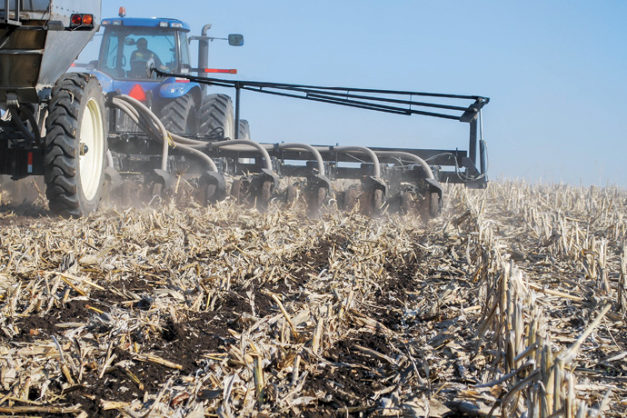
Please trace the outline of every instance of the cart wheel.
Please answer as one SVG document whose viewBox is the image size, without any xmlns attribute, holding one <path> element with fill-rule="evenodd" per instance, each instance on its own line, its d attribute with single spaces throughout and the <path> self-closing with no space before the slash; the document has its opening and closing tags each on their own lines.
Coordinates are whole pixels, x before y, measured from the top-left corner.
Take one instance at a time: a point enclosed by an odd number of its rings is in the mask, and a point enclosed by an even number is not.
<svg viewBox="0 0 627 418">
<path fill-rule="evenodd" d="M 105 161 L 107 146 L 107 128 L 104 98 L 101 87 L 97 79 L 89 74 L 69 73 L 59 79 L 52 91 L 51 99 L 48 109 L 49 115 L 46 122 L 46 146 L 44 158 L 46 189 L 50 210 L 64 216 L 84 216 L 97 209 L 103 192 Z"/>
</svg>

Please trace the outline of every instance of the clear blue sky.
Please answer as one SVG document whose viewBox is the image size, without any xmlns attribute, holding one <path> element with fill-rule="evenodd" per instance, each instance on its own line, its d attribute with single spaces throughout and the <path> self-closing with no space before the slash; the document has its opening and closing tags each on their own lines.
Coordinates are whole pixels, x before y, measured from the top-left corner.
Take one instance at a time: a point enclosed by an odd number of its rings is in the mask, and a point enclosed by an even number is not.
<svg viewBox="0 0 627 418">
<path fill-rule="evenodd" d="M 578 0 L 524 1 L 321 0 L 315 1 L 275 0 L 207 1 L 103 0 L 103 16 L 117 16 L 118 6 L 125 5 L 129 16 L 175 17 L 187 21 L 197 35 L 204 23 L 213 23 L 212 34 L 244 33 L 246 45 L 237 49 L 219 41 L 211 44 L 210 59 L 213 67 L 238 68 L 240 79 L 486 95 L 492 98 L 484 113 L 485 134 L 490 150 L 490 178 L 522 178 L 531 181 L 627 185 L 627 0 L 591 1 Z M 467 147 L 467 125 L 452 121 L 436 121 L 429 118 L 399 116 L 247 93 L 243 93 L 242 116 L 250 121 L 253 139 L 261 141 L 296 140 L 323 145 L 332 143 L 413 147 Z"/>
</svg>

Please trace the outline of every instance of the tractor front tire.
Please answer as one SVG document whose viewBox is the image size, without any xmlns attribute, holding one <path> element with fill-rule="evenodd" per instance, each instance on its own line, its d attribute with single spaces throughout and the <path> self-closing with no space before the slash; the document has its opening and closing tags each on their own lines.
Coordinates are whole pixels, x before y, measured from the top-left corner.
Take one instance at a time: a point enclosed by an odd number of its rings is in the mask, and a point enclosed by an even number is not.
<svg viewBox="0 0 627 418">
<path fill-rule="evenodd" d="M 227 138 L 234 139 L 234 132 L 235 134 L 234 123 L 233 106 L 230 96 L 222 94 L 210 94 L 205 97 L 200 107 L 198 117 L 199 125 L 198 132 L 200 135 L 209 137 L 213 139 L 222 139 Z"/>
<path fill-rule="evenodd" d="M 193 97 L 189 94 L 171 100 L 162 107 L 160 112 L 161 116 L 161 120 L 167 130 L 172 133 L 184 136 L 195 136 L 199 131 L 199 124 L 196 112 L 196 106 Z"/>
<path fill-rule="evenodd" d="M 107 143 L 107 128 L 104 98 L 101 87 L 97 79 L 88 74 L 76 73 L 67 73 L 58 80 L 52 91 L 46 123 L 46 147 L 44 160 L 45 170 L 46 193 L 51 211 L 60 215 L 77 217 L 86 215 L 96 210 L 101 199 L 105 174 Z"/>
</svg>

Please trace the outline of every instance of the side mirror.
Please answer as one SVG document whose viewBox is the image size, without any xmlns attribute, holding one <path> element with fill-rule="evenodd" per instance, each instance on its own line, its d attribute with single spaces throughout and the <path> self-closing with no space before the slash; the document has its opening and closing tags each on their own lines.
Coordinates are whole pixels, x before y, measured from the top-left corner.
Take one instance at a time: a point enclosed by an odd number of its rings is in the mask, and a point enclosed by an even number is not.
<svg viewBox="0 0 627 418">
<path fill-rule="evenodd" d="M 244 38 L 242 34 L 229 34 L 228 37 L 228 42 L 230 46 L 243 46 L 244 44 Z"/>
</svg>

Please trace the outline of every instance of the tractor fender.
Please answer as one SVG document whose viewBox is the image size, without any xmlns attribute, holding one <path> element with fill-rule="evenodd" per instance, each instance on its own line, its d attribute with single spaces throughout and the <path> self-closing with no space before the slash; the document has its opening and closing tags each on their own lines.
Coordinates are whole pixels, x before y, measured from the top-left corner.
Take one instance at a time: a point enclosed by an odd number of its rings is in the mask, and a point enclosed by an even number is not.
<svg viewBox="0 0 627 418">
<path fill-rule="evenodd" d="M 201 91 L 199 84 L 188 82 L 166 82 L 160 86 L 160 96 L 165 99 L 175 99 L 186 95 L 191 92 L 194 97 L 196 104 L 200 103 Z"/>
<path fill-rule="evenodd" d="M 101 86 L 104 93 L 107 94 L 113 91 L 114 80 L 109 76 L 106 74 L 102 72 L 97 70 L 94 70 L 90 72 L 97 78 L 100 83 Z"/>
</svg>

